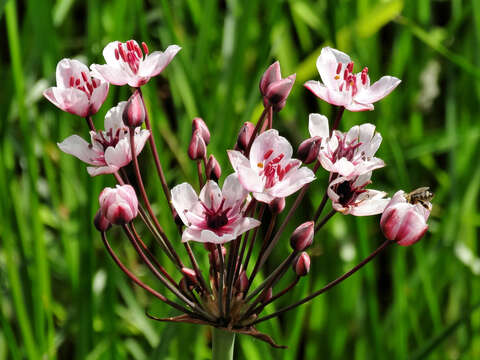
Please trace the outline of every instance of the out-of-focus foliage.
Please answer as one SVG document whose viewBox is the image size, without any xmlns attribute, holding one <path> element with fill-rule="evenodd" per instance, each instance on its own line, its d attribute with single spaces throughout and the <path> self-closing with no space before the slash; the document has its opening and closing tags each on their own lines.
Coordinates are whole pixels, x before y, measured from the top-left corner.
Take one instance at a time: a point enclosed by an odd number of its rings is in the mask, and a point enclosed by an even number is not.
<svg viewBox="0 0 480 360">
<path fill-rule="evenodd" d="M 43 89 L 54 84 L 55 63 L 63 57 L 77 57 L 88 63 L 103 63 L 101 51 L 109 41 L 135 39 L 147 42 L 152 51 L 176 42 L 183 48 L 161 77 L 153 79 L 144 89 L 170 186 L 183 181 L 195 181 L 194 168 L 186 155 L 192 117 L 202 116 L 212 131 L 210 150 L 219 160 L 225 175 L 231 171 L 224 149 L 232 147 L 242 122 L 257 119 L 262 107 L 257 83 L 267 66 L 279 59 L 284 75 L 297 72 L 297 81 L 286 106 L 274 123 L 296 146 L 307 136 L 308 113 L 317 111 L 332 117 L 332 107 L 317 100 L 301 86 L 306 80 L 319 78 L 314 64 L 322 46 L 334 46 L 352 55 L 358 69 L 368 65 L 372 81 L 387 73 L 403 79 L 402 84 L 370 113 L 345 113 L 341 129 L 363 122 L 374 122 L 384 138 L 379 154 L 389 166 L 374 173 L 374 188 L 391 192 L 429 185 L 436 194 L 429 232 L 421 242 L 410 248 L 392 247 L 359 273 L 311 303 L 259 327 L 290 348 L 278 351 L 256 340 L 239 336 L 236 346 L 237 359 L 424 359 L 480 358 L 480 312 L 469 311 L 480 301 L 479 215 L 480 157 L 480 1 L 453 0 L 417 1 L 381 0 L 275 1 L 205 0 L 145 1 L 0 0 L 0 72 L 1 86 L 0 159 L 0 359 L 206 359 L 210 357 L 208 328 L 189 325 L 163 324 L 147 319 L 144 312 L 165 316 L 171 311 L 130 284 L 107 255 L 92 224 L 100 188 L 113 184 L 113 177 L 90 178 L 81 162 L 60 152 L 55 144 L 74 132 L 88 136 L 84 121 L 58 110 L 40 96 Z M 315 241 L 310 253 L 312 261 L 311 273 L 282 304 L 323 286 L 359 261 L 383 241 L 376 217 L 361 219 L 337 214 Z M 152 163 L 142 162 L 157 213 L 171 237 L 176 235 Z M 114 229 L 111 241 L 126 263 L 151 284 L 160 287 L 141 265 L 124 237 Z M 326 175 L 322 172 L 307 194 L 310 200 L 290 223 L 289 230 L 311 216 L 322 196 Z M 106 103 L 93 121 L 100 127 L 106 110 L 130 94 L 127 88 L 112 87 Z M 282 260 L 288 250 L 288 231 L 276 249 L 270 267 Z M 195 253 L 206 263 L 204 248 L 193 245 Z"/>
</svg>

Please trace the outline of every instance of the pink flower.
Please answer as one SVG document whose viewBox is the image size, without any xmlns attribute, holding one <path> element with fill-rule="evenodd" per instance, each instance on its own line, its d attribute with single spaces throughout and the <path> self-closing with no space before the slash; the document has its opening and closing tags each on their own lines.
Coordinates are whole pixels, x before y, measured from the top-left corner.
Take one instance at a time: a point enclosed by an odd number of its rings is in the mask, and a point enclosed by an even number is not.
<svg viewBox="0 0 480 360">
<path fill-rule="evenodd" d="M 46 98 L 56 106 L 64 111 L 83 117 L 97 113 L 97 112 L 105 100 L 109 89 L 109 84 L 102 79 L 94 78 L 86 65 L 77 60 L 63 59 L 57 64 L 56 73 L 56 77 L 57 87 L 51 87 L 45 90 L 43 94 Z"/>
<path fill-rule="evenodd" d="M 280 137 L 277 130 L 271 129 L 258 136 L 253 142 L 250 153 L 250 159 L 247 159 L 241 152 L 233 150 L 228 150 L 228 155 L 232 165 L 238 175 L 240 182 L 246 190 L 252 192 L 254 197 L 259 201 L 267 203 L 271 203 L 275 198 L 288 196 L 299 190 L 304 185 L 309 183 L 315 179 L 314 173 L 309 169 L 305 167 L 300 168 L 301 164 L 300 160 L 291 158 L 292 154 L 292 148 L 289 142 L 283 137 Z"/>
<path fill-rule="evenodd" d="M 362 111 L 374 109 L 373 103 L 380 100 L 385 97 L 399 85 L 401 80 L 391 76 L 384 76 L 379 80 L 370 86 L 370 79 L 368 75 L 368 68 L 365 67 L 361 73 L 353 74 L 353 63 L 348 55 L 338 50 L 327 47 L 322 49 L 320 56 L 318 57 L 316 65 L 323 83 L 311 80 L 305 83 L 305 87 L 318 97 L 333 105 L 342 106 L 351 111 Z"/>
<path fill-rule="evenodd" d="M 378 168 L 385 166 L 384 161 L 374 156 L 380 145 L 383 137 L 377 132 L 375 132 L 375 126 L 369 123 L 353 127 L 346 133 L 335 130 L 330 138 L 328 120 L 325 116 L 318 114 L 310 114 L 309 119 L 309 132 L 312 137 L 318 137 L 322 138 L 318 159 L 324 168 L 328 171 L 350 179 L 357 176 L 364 174 Z"/>
<path fill-rule="evenodd" d="M 172 198 L 172 203 L 182 221 L 188 227 L 184 231 L 182 237 L 182 242 L 193 240 L 199 242 L 221 244 L 234 240 L 238 236 L 247 231 L 260 225 L 258 220 L 244 216 L 242 208 L 246 198 L 247 193 L 240 184 L 236 174 L 231 174 L 225 179 L 222 191 L 216 182 L 209 180 L 205 185 L 198 196 L 190 184 L 184 183 L 176 186 L 171 190 Z"/>
<path fill-rule="evenodd" d="M 113 173 L 129 163 L 132 159 L 128 127 L 122 122 L 122 116 L 127 102 L 120 102 L 117 106 L 110 109 L 105 116 L 105 131 L 90 131 L 91 141 L 91 145 L 78 135 L 72 135 L 57 145 L 64 152 L 74 156 L 86 163 L 93 166 L 87 168 L 88 173 L 92 176 Z M 135 130 L 135 139 L 136 155 L 141 152 L 150 134 L 149 130 L 142 130 L 139 126 Z"/>
<path fill-rule="evenodd" d="M 430 214 L 431 208 L 431 204 L 426 202 L 427 208 L 420 203 L 412 204 L 407 201 L 404 192 L 400 190 L 396 192 L 388 204 L 383 213 L 380 222 L 381 229 L 387 239 L 395 241 L 402 246 L 409 246 L 420 240 L 426 232 L 428 228 L 426 222 Z"/>
<path fill-rule="evenodd" d="M 138 215 L 138 200 L 135 191 L 131 185 L 122 185 L 124 186 L 117 185 L 116 188 L 112 188 L 108 187 L 103 190 L 99 196 L 99 200 L 101 213 L 107 220 L 114 224 L 123 225 L 133 220 Z"/>
<path fill-rule="evenodd" d="M 390 199 L 385 199 L 386 192 L 376 191 L 378 190 L 364 189 L 370 182 L 371 172 L 350 179 L 341 176 L 334 179 L 329 185 L 327 192 L 329 197 L 332 201 L 332 205 L 333 209 L 344 214 L 350 214 L 356 216 L 365 216 L 378 214 L 383 212 Z"/>
<path fill-rule="evenodd" d="M 132 87 L 139 87 L 147 83 L 151 77 L 158 75 L 172 60 L 177 53 L 181 48 L 176 45 L 169 46 L 164 52 L 156 51 L 150 54 L 147 45 L 142 42 L 142 49 L 135 40 L 130 40 L 124 43 L 117 41 L 111 42 L 104 48 L 103 53 L 106 63 L 105 65 L 92 64 L 91 70 L 101 75 L 105 80 L 114 85 L 123 85 L 127 84 Z"/>
</svg>

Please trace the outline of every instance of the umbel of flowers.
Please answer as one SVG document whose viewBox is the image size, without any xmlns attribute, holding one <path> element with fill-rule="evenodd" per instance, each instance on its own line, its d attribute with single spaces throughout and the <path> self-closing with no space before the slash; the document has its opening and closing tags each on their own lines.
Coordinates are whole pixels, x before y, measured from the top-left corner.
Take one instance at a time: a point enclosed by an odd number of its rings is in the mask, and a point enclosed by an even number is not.
<svg viewBox="0 0 480 360">
<path fill-rule="evenodd" d="M 332 125 L 322 114 L 311 114 L 304 122 L 312 136 L 301 143 L 295 156 L 291 143 L 274 128 L 274 115 L 284 108 L 295 81 L 295 74 L 282 78 L 279 62 L 273 63 L 265 72 L 259 84 L 264 110 L 256 124 L 247 122 L 241 126 L 237 141 L 223 154 L 210 154 L 207 148 L 212 135 L 202 118 L 193 118 L 191 142 L 186 150 L 198 173 L 198 184 L 181 183 L 170 189 L 165 178 L 141 88 L 168 65 L 180 49 L 175 44 L 162 51 L 150 53 L 146 44 L 130 40 L 124 43 L 114 41 L 104 48 L 105 65 L 91 65 L 91 70 L 76 60 L 62 59 L 57 66 L 57 86 L 46 90 L 44 96 L 60 109 L 85 118 L 89 129 L 90 143 L 78 135 L 72 135 L 58 144 L 61 150 L 87 163 L 90 176 L 112 174 L 117 182 L 116 188 L 104 188 L 99 197 L 100 206 L 94 222 L 112 259 L 131 281 L 181 313 L 177 316 L 164 318 L 149 317 L 159 321 L 184 322 L 213 326 L 213 350 L 215 358 L 231 358 L 235 333 L 250 335 L 278 347 L 271 337 L 256 330 L 255 325 L 292 309 L 327 291 L 359 270 L 390 244 L 410 245 L 418 241 L 427 231 L 432 195 L 426 187 L 407 194 L 399 189 L 390 200 L 385 192 L 371 189 L 373 172 L 386 165 L 375 155 L 383 139 L 373 124 L 359 124 L 344 132 L 339 129 L 344 110 L 357 111 L 373 110 L 373 104 L 389 94 L 401 81 L 386 75 L 371 86 L 367 68 L 356 74 L 350 56 L 334 49 L 324 47 L 316 63 L 322 82 L 310 80 L 305 85 L 313 94 L 337 107 L 337 116 Z M 315 264 L 307 253 L 319 230 L 337 213 L 356 216 L 381 215 L 380 227 L 387 239 L 371 254 L 349 271 L 306 297 L 268 315 L 261 315 L 268 305 L 290 292 Z M 178 227 L 178 234 L 166 234 L 152 209 L 149 193 L 144 184 L 137 157 L 148 141 L 151 148 L 155 167 L 165 195 L 165 203 Z M 157 290 L 146 284 L 126 266 L 110 244 L 106 234 L 112 225 L 120 226 L 145 265 L 164 285 Z M 133 95 L 109 110 L 104 118 L 104 130 L 96 130 L 92 117 L 107 97 L 109 85 L 131 85 Z M 312 218 L 303 220 L 292 234 L 284 234 L 285 228 L 308 191 L 323 192 L 324 196 Z M 260 282 L 256 277 L 278 244 L 287 241 L 292 248 L 282 262 Z M 142 239 L 146 236 L 153 237 L 178 271 L 170 274 Z M 233 169 L 223 176 L 216 156 L 229 157 Z M 200 268 L 195 253 L 208 251 L 209 269 Z M 328 183 L 321 185 L 315 183 L 316 174 L 321 168 L 329 173 Z M 139 234 L 135 222 L 144 222 L 150 234 Z M 293 278 L 285 288 L 279 288 L 278 281 L 285 276 Z M 324 215 L 325 207 L 330 201 L 332 209 Z M 292 196 L 293 200 L 287 208 L 285 199 Z M 266 219 L 265 232 L 259 229 Z M 177 251 L 183 246 L 185 254 Z"/>
</svg>

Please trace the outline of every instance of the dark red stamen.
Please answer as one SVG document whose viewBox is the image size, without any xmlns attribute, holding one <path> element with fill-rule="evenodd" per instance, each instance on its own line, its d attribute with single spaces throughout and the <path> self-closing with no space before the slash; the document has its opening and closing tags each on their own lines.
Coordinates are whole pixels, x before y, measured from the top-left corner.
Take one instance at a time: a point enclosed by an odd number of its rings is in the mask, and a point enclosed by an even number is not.
<svg viewBox="0 0 480 360">
<path fill-rule="evenodd" d="M 75 82 L 75 80 L 73 76 L 70 77 L 69 86 L 72 87 L 73 87 Z"/>
<path fill-rule="evenodd" d="M 264 160 L 268 159 L 271 155 L 273 153 L 273 149 L 268 150 L 267 152 L 265 152 L 264 156 Z"/>
<path fill-rule="evenodd" d="M 149 53 L 149 50 L 147 44 L 144 42 L 142 42 L 142 47 L 145 54 L 146 55 L 150 54 Z"/>
<path fill-rule="evenodd" d="M 79 86 L 80 82 L 80 79 L 77 78 L 75 82 L 75 85 L 78 86 Z"/>
<path fill-rule="evenodd" d="M 342 63 L 338 63 L 336 71 L 336 74 L 340 74 L 342 67 Z"/>
<path fill-rule="evenodd" d="M 118 49 L 115 49 L 115 56 L 116 60 L 119 60 L 120 57 Z"/>
<path fill-rule="evenodd" d="M 353 70 L 354 63 L 352 62 L 350 62 L 347 66 L 347 70 L 351 73 Z"/>
</svg>

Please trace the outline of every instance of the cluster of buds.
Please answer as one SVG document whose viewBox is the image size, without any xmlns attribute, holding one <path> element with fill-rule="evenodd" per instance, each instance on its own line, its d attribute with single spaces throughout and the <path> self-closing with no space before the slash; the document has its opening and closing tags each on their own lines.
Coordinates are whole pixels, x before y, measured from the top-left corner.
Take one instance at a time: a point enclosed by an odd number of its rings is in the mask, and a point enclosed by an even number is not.
<svg viewBox="0 0 480 360">
<path fill-rule="evenodd" d="M 264 73 L 259 86 L 265 109 L 256 125 L 247 121 L 241 128 L 235 145 L 227 152 L 233 171 L 226 175 L 221 186 L 222 171 L 215 155 L 208 152 L 211 134 L 205 121 L 198 117 L 192 120 L 192 133 L 187 152 L 189 157 L 196 165 L 198 186 L 184 182 L 170 189 L 165 179 L 142 94 L 141 87 L 164 69 L 180 49 L 177 45 L 169 46 L 165 52 L 150 53 L 146 44 L 130 40 L 125 43 L 112 42 L 103 50 L 106 65 L 91 65 L 91 71 L 79 61 L 64 59 L 57 65 L 57 87 L 45 91 L 45 97 L 61 109 L 86 118 L 90 133 L 91 144 L 75 134 L 58 144 L 61 150 L 78 158 L 89 165 L 87 169 L 90 175 L 113 174 L 118 184 L 115 188 L 104 188 L 99 197 L 100 207 L 94 222 L 111 257 L 130 279 L 157 298 L 184 314 L 159 320 L 203 324 L 256 337 L 277 346 L 269 336 L 258 332 L 255 325 L 311 300 L 344 280 L 372 259 L 389 244 L 410 245 L 418 241 L 427 231 L 432 195 L 426 187 L 408 194 L 398 191 L 390 200 L 385 192 L 369 189 L 373 171 L 386 166 L 375 154 L 383 140 L 373 124 L 355 125 L 345 133 L 338 129 L 344 110 L 356 111 L 373 110 L 373 103 L 388 95 L 401 81 L 386 75 L 371 86 L 367 67 L 356 75 L 349 56 L 335 49 L 324 48 L 316 63 L 323 83 L 310 80 L 304 85 L 321 99 L 339 107 L 333 127 L 322 114 L 310 114 L 308 124 L 311 137 L 300 144 L 294 159 L 292 145 L 273 128 L 273 116 L 285 106 L 295 80 L 295 74 L 282 79 L 279 62 L 273 63 Z M 292 290 L 302 278 L 309 274 L 312 260 L 307 252 L 321 228 L 338 212 L 347 215 L 362 216 L 382 214 L 380 226 L 387 239 L 381 246 L 352 270 L 303 299 L 267 316 L 260 315 L 264 308 Z M 283 237 L 283 233 L 321 167 L 329 173 L 328 183 L 323 188 L 324 196 L 312 218 L 296 227 L 290 238 L 291 251 L 271 273 L 265 273 L 263 283 L 256 278 Z M 172 219 L 178 226 L 178 234 L 167 234 L 153 211 L 138 161 L 138 156 L 148 140 Z M 125 266 L 109 244 L 107 232 L 113 225 L 120 226 L 144 263 L 181 305 L 143 282 Z M 109 85 L 131 85 L 133 93 L 128 101 L 120 103 L 108 111 L 104 123 L 105 130 L 96 130 L 91 116 L 96 113 L 107 95 Z M 135 222 L 141 220 L 179 272 L 172 275 L 160 264 L 136 230 Z M 200 269 L 191 243 L 203 243 L 196 251 L 208 251 L 209 269 Z M 294 277 L 287 287 L 278 290 L 279 279 L 289 274 Z M 189 263 L 185 264 L 178 250 L 180 242 L 184 247 Z M 291 206 L 286 208 L 286 197 L 297 195 Z M 330 199 L 332 209 L 327 215 L 321 216 Z M 133 171 L 123 171 L 129 165 Z"/>
</svg>

